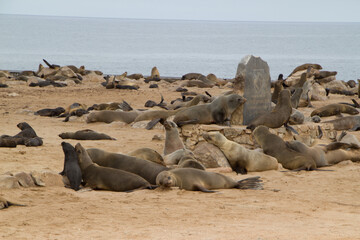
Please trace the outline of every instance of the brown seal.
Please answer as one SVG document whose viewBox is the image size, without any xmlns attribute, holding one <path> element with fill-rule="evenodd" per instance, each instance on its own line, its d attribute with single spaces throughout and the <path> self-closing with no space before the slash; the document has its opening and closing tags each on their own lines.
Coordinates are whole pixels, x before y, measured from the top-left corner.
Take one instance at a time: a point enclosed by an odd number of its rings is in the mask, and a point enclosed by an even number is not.
<svg viewBox="0 0 360 240">
<path fill-rule="evenodd" d="M 306 155 L 312 158 L 315 162 L 317 167 L 323 167 L 333 165 L 346 160 L 356 161 L 360 161 L 360 157 L 359 150 L 349 150 L 337 149 L 344 147 L 346 148 L 350 146 L 351 148 L 351 144 L 343 143 L 339 144 L 335 143 L 335 149 L 331 144 L 327 146 L 320 146 L 308 147 L 303 143 L 299 141 L 292 141 L 287 144 L 290 148 L 296 151 Z"/>
<path fill-rule="evenodd" d="M 260 125 L 264 125 L 271 128 L 278 128 L 285 124 L 289 121 L 292 112 L 292 108 L 290 98 L 290 91 L 286 89 L 285 89 L 280 92 L 277 105 L 275 107 L 271 112 L 265 113 L 254 119 L 247 127 L 249 129 L 254 130 L 255 128 L 256 127 Z"/>
<path fill-rule="evenodd" d="M 256 177 L 248 178 L 238 181 L 236 181 L 231 178 L 221 174 L 212 172 L 208 172 L 203 170 L 192 168 L 178 168 L 162 172 L 157 176 L 156 181 L 157 185 L 164 187 L 178 187 L 185 190 L 192 191 L 213 192 L 212 189 L 229 189 L 233 188 L 244 189 L 262 189 L 260 177 Z"/>
<path fill-rule="evenodd" d="M 14 206 L 27 206 L 25 205 L 24 205 L 16 203 L 11 202 L 0 196 L 0 209 L 9 208 L 7 207 Z"/>
<path fill-rule="evenodd" d="M 88 123 L 97 122 L 101 122 L 110 123 L 114 121 L 119 121 L 124 122 L 128 124 L 134 121 L 136 117 L 140 114 L 138 111 L 119 111 L 103 110 L 105 111 L 100 111 L 92 112 L 87 116 L 86 121 Z"/>
<path fill-rule="evenodd" d="M 65 109 L 61 107 L 58 107 L 53 109 L 47 108 L 39 110 L 38 111 L 34 113 L 34 115 L 45 116 L 51 117 L 58 116 L 66 111 L 65 110 Z"/>
<path fill-rule="evenodd" d="M 86 150 L 93 161 L 93 162 L 105 167 L 109 167 L 119 169 L 136 174 L 142 177 L 152 184 L 155 184 L 156 176 L 162 171 L 168 170 L 168 168 L 150 161 L 130 156 L 122 154 L 107 152 L 101 149 L 92 148 Z"/>
<path fill-rule="evenodd" d="M 62 142 L 61 144 L 65 157 L 64 162 L 64 166 L 63 171 L 59 174 L 61 175 L 65 178 L 66 177 L 68 182 L 69 182 L 68 186 L 76 191 L 80 190 L 80 186 L 82 179 L 82 175 L 81 170 L 79 164 L 78 157 L 75 149 L 71 144 L 66 142 Z"/>
<path fill-rule="evenodd" d="M 127 154 L 127 155 L 138 158 L 150 161 L 161 165 L 165 166 L 164 160 L 162 156 L 156 151 L 152 149 L 148 148 L 139 148 L 141 149 L 137 149 L 128 153 Z"/>
<path fill-rule="evenodd" d="M 184 149 L 179 149 L 169 154 L 164 156 L 164 161 L 166 165 L 174 165 L 178 164 L 181 159 L 186 158 L 195 158 L 194 153 L 191 151 L 187 149 L 183 148 Z"/>
<path fill-rule="evenodd" d="M 86 140 L 117 140 L 103 133 L 99 133 L 89 129 L 84 129 L 86 130 L 81 130 L 74 132 L 66 132 L 59 134 L 59 138 L 60 137 L 63 139 L 67 139 Z"/>
<path fill-rule="evenodd" d="M 146 189 L 144 188 L 153 189 L 150 183 L 140 176 L 129 172 L 118 169 L 107 167 L 100 166 L 93 162 L 91 158 L 85 149 L 84 149 L 79 142 L 75 147 L 76 151 L 78 157 L 83 179 L 86 184 L 93 189 L 97 189 L 115 191 L 129 191 L 137 189 Z"/>
<path fill-rule="evenodd" d="M 278 169 L 278 161 L 273 157 L 257 151 L 247 149 L 239 144 L 235 142 L 228 140 L 225 136 L 218 132 L 207 132 L 202 135 L 207 142 L 211 143 L 220 148 L 228 160 L 231 167 L 236 173 L 246 174 L 249 171 L 253 172 L 255 171 L 259 171 L 274 170 Z"/>
<path fill-rule="evenodd" d="M 213 123 L 220 124 L 225 124 L 229 119 L 232 113 L 240 106 L 246 102 L 246 99 L 237 94 L 231 94 L 227 95 L 223 95 L 218 97 L 213 101 L 211 103 L 207 104 L 198 105 L 190 107 L 176 113 L 173 121 L 180 127 L 187 124 L 209 124 Z"/>
<path fill-rule="evenodd" d="M 300 98 L 302 94 L 303 90 L 302 88 L 296 88 L 294 93 L 292 94 L 291 99 L 291 106 L 296 109 L 298 108 L 300 102 Z"/>
<path fill-rule="evenodd" d="M 167 155 L 177 150 L 185 148 L 185 147 L 181 138 L 180 138 L 177 126 L 174 122 L 161 120 L 160 122 L 164 127 L 166 132 L 165 137 L 164 155 Z"/>
<path fill-rule="evenodd" d="M 343 104 L 330 104 L 316 109 L 311 113 L 310 117 L 317 115 L 321 117 L 326 117 L 336 115 L 338 115 L 342 113 L 346 113 L 351 115 L 355 115 L 359 113 L 359 111 L 355 108 L 351 106 Z"/>
<path fill-rule="evenodd" d="M 336 119 L 324 122 L 325 123 L 329 123 L 333 124 L 334 131 L 335 130 L 350 130 L 348 129 L 357 130 L 360 126 L 360 116 L 345 116 L 347 117 L 343 117 Z"/>
<path fill-rule="evenodd" d="M 256 141 L 261 147 L 264 153 L 276 158 L 278 162 L 282 164 L 284 168 L 292 170 L 312 170 L 316 169 L 316 164 L 314 160 L 303 154 L 295 151 L 289 148 L 285 142 L 278 136 L 274 134 L 270 133 L 268 127 L 264 126 L 259 126 L 253 131 L 253 135 Z"/>
</svg>

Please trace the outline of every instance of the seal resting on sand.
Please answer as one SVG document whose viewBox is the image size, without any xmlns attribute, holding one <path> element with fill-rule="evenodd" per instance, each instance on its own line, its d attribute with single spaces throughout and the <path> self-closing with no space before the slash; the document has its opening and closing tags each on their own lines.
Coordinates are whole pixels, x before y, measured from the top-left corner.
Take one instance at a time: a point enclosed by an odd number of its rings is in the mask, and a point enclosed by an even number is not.
<svg viewBox="0 0 360 240">
<path fill-rule="evenodd" d="M 264 153 L 276 158 L 278 162 L 282 164 L 284 168 L 292 170 L 313 170 L 317 168 L 315 161 L 307 156 L 301 153 L 295 151 L 289 148 L 285 142 L 278 136 L 274 134 L 270 133 L 268 127 L 261 125 L 256 128 L 252 133 L 256 141 L 261 147 Z"/>
<path fill-rule="evenodd" d="M 151 184 L 143 178 L 135 174 L 122 170 L 109 167 L 103 167 L 98 165 L 93 162 L 85 149 L 84 149 L 79 142 L 75 147 L 77 155 L 78 155 L 79 163 L 82 173 L 83 179 L 86 184 L 93 189 L 97 189 L 115 191 L 131 191 L 137 189 L 151 189 L 153 188 Z"/>
<path fill-rule="evenodd" d="M 212 189 L 229 189 L 233 188 L 244 189 L 262 189 L 260 177 L 254 177 L 248 178 L 238 181 L 236 181 L 231 178 L 221 174 L 212 172 L 208 172 L 203 170 L 192 168 L 178 168 L 167 171 L 164 171 L 159 174 L 156 179 L 157 185 L 164 187 L 178 187 L 185 190 L 192 191 L 213 192 Z"/>
</svg>

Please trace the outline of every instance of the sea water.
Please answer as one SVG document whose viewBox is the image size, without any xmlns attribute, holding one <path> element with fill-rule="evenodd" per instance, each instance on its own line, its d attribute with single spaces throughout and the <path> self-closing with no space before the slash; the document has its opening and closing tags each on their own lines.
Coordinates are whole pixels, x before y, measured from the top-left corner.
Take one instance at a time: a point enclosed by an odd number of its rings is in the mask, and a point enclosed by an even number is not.
<svg viewBox="0 0 360 240">
<path fill-rule="evenodd" d="M 0 15 L 0 69 L 7 70 L 37 70 L 39 64 L 43 58 L 54 64 L 79 66 L 84 65 L 86 69 L 99 70 L 105 73 L 114 74 L 120 74 L 124 72 L 150 75 L 152 66 L 157 66 L 161 75 L 166 76 L 179 77 L 189 72 L 198 72 L 204 74 L 213 73 L 219 77 L 226 78 L 234 78 L 237 66 L 241 59 L 248 54 L 259 56 L 269 64 L 272 79 L 277 79 L 278 74 L 283 73 L 285 77 L 290 74 L 295 67 L 305 63 L 318 63 L 326 70 L 338 72 L 337 79 L 347 80 L 360 78 L 360 23 L 307 23 L 285 22 L 241 22 L 207 21 L 153 20 L 128 19 L 114 18 L 87 18 L 10 15 Z"/>
</svg>

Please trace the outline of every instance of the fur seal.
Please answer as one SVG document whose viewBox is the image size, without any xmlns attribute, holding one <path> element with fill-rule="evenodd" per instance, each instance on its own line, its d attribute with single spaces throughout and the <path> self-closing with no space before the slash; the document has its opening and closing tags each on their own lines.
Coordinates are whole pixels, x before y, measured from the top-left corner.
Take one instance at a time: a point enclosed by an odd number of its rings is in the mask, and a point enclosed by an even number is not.
<svg viewBox="0 0 360 240">
<path fill-rule="evenodd" d="M 42 109 L 35 112 L 34 115 L 44 116 L 51 117 L 58 116 L 65 112 L 65 109 L 61 107 L 59 107 L 52 109 L 48 108 Z"/>
<path fill-rule="evenodd" d="M 101 166 L 114 168 L 119 169 L 136 174 L 142 177 L 152 184 L 156 184 L 156 176 L 162 171 L 168 170 L 168 168 L 150 161 L 122 154 L 107 152 L 103 150 L 94 148 L 89 148 L 91 149 L 87 149 L 87 153 L 88 153 L 93 162 Z"/>
<path fill-rule="evenodd" d="M 283 76 L 284 75 L 280 74 L 277 81 L 274 84 L 274 89 L 271 97 L 271 101 L 276 104 L 280 93 L 284 88 L 283 87 L 284 83 Z"/>
<path fill-rule="evenodd" d="M 76 191 L 80 190 L 80 186 L 82 179 L 82 173 L 80 168 L 79 163 L 78 157 L 74 147 L 69 143 L 65 142 L 62 142 L 61 145 L 65 156 L 64 161 L 64 167 L 62 172 L 60 172 L 60 175 L 67 177 L 70 187 Z"/>
<path fill-rule="evenodd" d="M 17 146 L 16 141 L 10 137 L 6 137 L 0 136 L 0 147 L 8 147 L 12 148 Z"/>
<path fill-rule="evenodd" d="M 249 129 L 254 130 L 257 126 L 262 125 L 264 125 L 271 128 L 278 128 L 285 124 L 289 121 L 292 112 L 292 108 L 290 100 L 290 91 L 286 89 L 285 89 L 281 91 L 279 95 L 278 102 L 275 107 L 271 112 L 265 113 L 254 119 L 247 127 Z"/>
<path fill-rule="evenodd" d="M 197 73 L 188 73 L 184 75 L 181 78 L 181 80 L 187 80 L 198 79 L 202 80 L 200 79 L 206 79 L 206 78 L 203 74 Z"/>
<path fill-rule="evenodd" d="M 146 180 L 140 176 L 133 173 L 110 167 L 106 167 L 100 166 L 93 162 L 91 158 L 85 149 L 84 149 L 79 142 L 75 147 L 76 151 L 78 157 L 83 179 L 85 183 L 93 189 L 98 189 L 114 191 L 131 191 L 137 189 L 153 189 L 152 185 Z"/>
<path fill-rule="evenodd" d="M 231 178 L 221 174 L 212 172 L 208 172 L 203 170 L 192 168 L 177 168 L 168 171 L 164 171 L 159 174 L 156 179 L 157 185 L 167 188 L 172 187 L 178 187 L 185 190 L 192 191 L 213 192 L 212 189 L 229 189 L 233 188 L 242 189 L 262 189 L 260 177 L 256 177 L 248 178 L 238 181 L 236 181 Z"/>
<path fill-rule="evenodd" d="M 158 70 L 156 66 L 154 66 L 151 71 L 151 75 L 152 76 L 145 78 L 144 82 L 147 83 L 151 81 L 160 81 L 160 75 Z"/>
<path fill-rule="evenodd" d="M 316 109 L 309 115 L 312 117 L 315 115 L 317 115 L 321 117 L 326 117 L 336 115 L 338 115 L 342 113 L 346 113 L 352 115 L 360 114 L 359 113 L 359 111 L 355 108 L 351 106 L 343 104 L 330 104 Z"/>
<path fill-rule="evenodd" d="M 156 151 L 152 149 L 148 148 L 139 148 L 141 149 L 137 149 L 128 153 L 127 154 L 127 155 L 138 158 L 150 161 L 161 165 L 165 166 L 164 160 L 162 156 Z"/>
<path fill-rule="evenodd" d="M 185 148 L 185 147 L 181 138 L 180 138 L 177 126 L 174 122 L 161 120 L 160 123 L 164 126 L 166 133 L 165 138 L 164 155 L 167 155 L 177 150 Z"/>
<path fill-rule="evenodd" d="M 360 116 L 345 116 L 347 117 L 343 117 L 336 119 L 324 122 L 325 123 L 329 123 L 333 124 L 334 130 L 350 130 L 348 129 L 357 130 L 360 126 Z"/>
<path fill-rule="evenodd" d="M 293 108 L 297 109 L 299 105 L 300 101 L 300 98 L 302 94 L 303 90 L 302 88 L 296 88 L 294 93 L 292 94 L 291 99 L 291 104 L 292 108 Z"/>
<path fill-rule="evenodd" d="M 225 136 L 218 132 L 207 132 L 202 135 L 205 140 L 210 143 L 220 148 L 228 160 L 231 167 L 236 173 L 246 174 L 249 171 L 253 172 L 255 171 L 259 171 L 274 170 L 278 169 L 278 161 L 273 157 L 257 151 L 247 149 L 239 144 L 235 142 L 228 140 Z"/>
<path fill-rule="evenodd" d="M 184 149 L 179 149 L 169 154 L 164 156 L 164 161 L 166 165 L 174 165 L 178 164 L 181 159 L 186 158 L 195 158 L 194 153 L 191 151 L 187 149 L 183 148 Z"/>
<path fill-rule="evenodd" d="M 349 150 L 337 149 L 338 147 L 342 147 L 342 145 L 336 144 L 337 145 L 335 149 L 331 149 L 326 146 L 320 146 L 308 147 L 303 143 L 299 141 L 293 141 L 286 144 L 290 147 L 290 148 L 298 152 L 306 155 L 312 158 L 315 162 L 317 167 L 323 167 L 333 165 L 346 160 L 356 161 L 360 161 L 360 156 L 358 150 Z M 347 145 L 351 146 L 348 144 L 344 144 Z"/>
<path fill-rule="evenodd" d="M 103 111 L 92 112 L 87 116 L 86 121 L 87 123 L 100 122 L 110 123 L 114 121 L 119 121 L 124 122 L 128 124 L 134 121 L 136 117 L 141 113 L 137 111 L 117 111 L 105 110 Z"/>
<path fill-rule="evenodd" d="M 278 162 L 282 164 L 284 168 L 292 170 L 312 170 L 316 169 L 316 164 L 314 160 L 303 154 L 295 151 L 289 148 L 283 140 L 278 136 L 274 134 L 270 133 L 268 127 L 262 125 L 257 127 L 253 132 L 253 136 L 258 144 L 260 145 L 264 153 L 276 158 Z"/>
<path fill-rule="evenodd" d="M 204 165 L 199 162 L 194 158 L 187 158 L 185 157 L 180 160 L 178 164 L 178 168 L 194 168 L 202 170 L 204 170 L 206 169 Z"/>
<path fill-rule="evenodd" d="M 0 209 L 9 208 L 7 207 L 14 206 L 27 206 L 25 205 L 24 205 L 16 203 L 11 202 L 0 196 Z"/>
<path fill-rule="evenodd" d="M 180 127 L 187 124 L 209 124 L 213 123 L 220 124 L 225 124 L 229 119 L 232 113 L 240 106 L 246 102 L 245 98 L 237 94 L 231 94 L 227 95 L 223 95 L 218 97 L 213 101 L 211 103 L 207 104 L 198 105 L 190 107 L 176 113 L 173 121 Z"/>
<path fill-rule="evenodd" d="M 99 133 L 89 129 L 84 129 L 86 130 L 82 130 L 74 132 L 66 132 L 59 134 L 59 138 L 60 137 L 63 139 L 67 139 L 86 140 L 117 140 L 103 133 Z"/>
<path fill-rule="evenodd" d="M 72 104 L 66 108 L 65 113 L 62 114 L 58 117 L 65 117 L 65 118 L 64 122 L 68 122 L 69 118 L 72 116 L 76 116 L 81 117 L 83 115 L 88 113 L 86 105 L 78 103 L 74 103 Z"/>
</svg>

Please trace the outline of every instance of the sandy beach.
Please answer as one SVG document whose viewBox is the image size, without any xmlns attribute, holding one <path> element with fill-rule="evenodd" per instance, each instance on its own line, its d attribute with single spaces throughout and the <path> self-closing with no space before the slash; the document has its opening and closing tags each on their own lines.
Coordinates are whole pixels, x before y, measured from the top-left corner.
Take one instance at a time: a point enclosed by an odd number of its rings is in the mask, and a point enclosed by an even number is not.
<svg viewBox="0 0 360 240">
<path fill-rule="evenodd" d="M 278 171 L 252 172 L 247 175 L 237 175 L 233 172 L 224 174 L 238 180 L 251 176 L 259 176 L 263 179 L 264 190 L 247 190 L 229 189 L 211 193 L 193 192 L 176 189 L 165 191 L 161 189 L 136 191 L 129 193 L 102 191 L 76 192 L 57 183 L 43 187 L 11 189 L 0 189 L 0 195 L 11 201 L 26 204 L 26 207 L 12 207 L 0 211 L 0 239 L 350 239 L 360 239 L 359 225 L 360 221 L 360 163 L 346 161 L 324 169 L 333 171 L 306 171 L 294 172 Z M 158 82 L 159 89 L 150 89 L 149 84 L 141 81 L 139 90 L 106 89 L 98 82 L 84 81 L 83 83 L 62 88 L 46 87 L 30 87 L 23 81 L 0 90 L 1 101 L 0 106 L 0 134 L 14 135 L 20 131 L 16 126 L 20 122 L 28 122 L 44 142 L 43 146 L 33 147 L 0 148 L 0 173 L 12 173 L 38 171 L 62 172 L 64 155 L 60 144 L 63 140 L 57 135 L 62 132 L 90 129 L 107 134 L 117 139 L 116 141 L 87 141 L 67 140 L 74 145 L 79 141 L 86 148 L 96 147 L 107 151 L 126 153 L 141 147 L 148 147 L 162 153 L 165 141 L 151 140 L 155 134 L 164 135 L 165 131 L 161 129 L 147 130 L 119 122 L 86 124 L 83 117 L 64 123 L 61 118 L 54 118 L 35 116 L 33 112 L 43 108 L 65 107 L 77 102 L 90 106 L 96 103 L 103 103 L 126 100 L 133 108 L 143 108 L 146 101 L 150 99 L 158 102 L 162 93 L 167 103 L 181 95 L 174 91 L 180 83 Z M 331 103 L 350 102 L 353 97 L 331 94 L 328 101 L 314 101 L 313 106 L 318 107 Z M 208 92 L 216 96 L 230 89 L 225 87 L 202 88 L 188 88 L 198 93 Z M 299 108 L 308 117 L 313 109 Z M 211 169 L 218 172 L 222 169 Z M 359 138 L 359 133 L 353 133 Z"/>
</svg>

